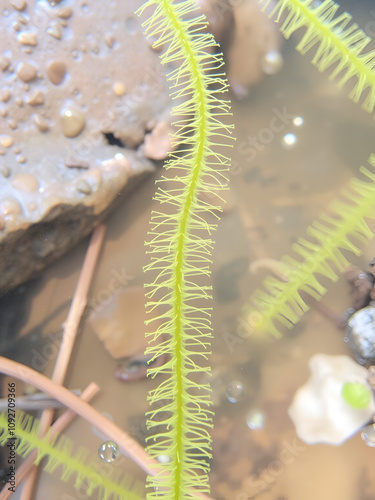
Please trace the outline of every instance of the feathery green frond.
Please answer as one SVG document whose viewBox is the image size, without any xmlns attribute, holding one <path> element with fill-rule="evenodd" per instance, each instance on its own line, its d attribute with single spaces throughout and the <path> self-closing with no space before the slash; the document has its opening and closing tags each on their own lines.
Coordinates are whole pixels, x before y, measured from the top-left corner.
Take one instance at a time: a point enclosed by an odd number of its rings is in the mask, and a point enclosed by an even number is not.
<svg viewBox="0 0 375 500">
<path fill-rule="evenodd" d="M 62 481 L 68 481 L 75 476 L 74 488 L 85 488 L 87 495 L 91 496 L 97 490 L 97 498 L 104 500 L 142 500 L 143 496 L 143 486 L 136 482 L 129 476 L 124 474 L 122 470 L 115 468 L 108 475 L 108 468 L 104 468 L 102 463 L 98 465 L 98 459 L 89 458 L 89 451 L 82 448 L 74 451 L 73 442 L 64 436 L 54 435 L 49 441 L 49 434 L 43 438 L 39 438 L 39 421 L 21 411 L 17 411 L 15 426 L 15 450 L 18 455 L 25 457 L 33 450 L 37 450 L 36 466 L 40 463 L 42 459 L 47 458 L 43 469 L 51 473 L 61 466 L 61 477 Z M 9 442 L 7 413 L 0 413 L 0 446 L 6 446 Z"/>
<path fill-rule="evenodd" d="M 281 31 L 287 39 L 299 28 L 306 28 L 306 32 L 296 48 L 303 54 L 315 47 L 316 51 L 312 61 L 319 71 L 323 71 L 333 66 L 329 79 L 337 79 L 340 88 L 353 77 L 356 82 L 349 96 L 354 102 L 358 102 L 362 95 L 367 92 L 362 106 L 367 112 L 372 113 L 375 105 L 375 50 L 365 51 L 371 39 L 353 22 L 350 14 L 344 13 L 337 15 L 339 5 L 331 0 L 324 0 L 320 3 L 313 0 L 279 0 L 269 16 L 275 16 L 278 23 L 284 14 L 286 19 L 281 22 Z M 266 7 L 271 0 L 259 0 Z"/>
<path fill-rule="evenodd" d="M 201 278 L 208 276 L 213 244 L 212 234 L 216 227 L 204 219 L 204 215 L 221 209 L 199 197 L 203 194 L 214 201 L 216 191 L 226 188 L 227 158 L 214 150 L 216 144 L 222 144 L 222 137 L 230 135 L 230 127 L 222 124 L 222 118 L 229 114 L 229 103 L 221 98 L 228 87 L 222 70 L 222 56 L 212 53 L 216 46 L 211 34 L 205 33 L 206 21 L 202 15 L 196 16 L 196 2 L 192 0 L 176 2 L 169 0 L 149 0 L 141 10 L 151 7 L 155 11 L 144 25 L 148 36 L 157 37 L 156 46 L 163 46 L 162 63 L 175 66 L 168 76 L 172 97 L 176 102 L 173 112 L 177 129 L 174 139 L 175 144 L 184 144 L 183 153 L 171 154 L 165 168 L 170 174 L 170 179 L 163 177 L 155 198 L 163 207 L 152 213 L 150 235 L 147 245 L 151 260 L 145 271 L 158 275 L 147 291 L 147 310 L 161 310 L 158 320 L 162 324 L 149 336 L 151 340 L 147 352 L 155 357 L 168 352 L 169 360 L 163 367 L 150 369 L 149 374 L 163 373 L 167 377 L 150 395 L 149 428 L 158 427 L 158 433 L 148 441 L 148 451 L 155 457 L 168 455 L 169 463 L 162 466 L 160 475 L 149 479 L 150 488 L 162 488 L 163 498 L 175 500 L 193 498 L 193 491 L 209 492 L 208 477 L 212 420 L 208 384 L 199 384 L 199 380 L 210 371 L 206 363 L 211 336 L 210 308 L 201 303 L 210 298 L 210 286 L 201 284 Z M 158 490 L 148 494 L 149 499 L 159 498 Z M 169 479 L 162 481 L 165 469 Z M 166 187 L 165 180 L 171 185 Z"/>
<path fill-rule="evenodd" d="M 368 161 L 371 168 L 360 167 L 360 171 L 368 180 L 361 180 L 353 177 L 349 184 L 349 189 L 345 189 L 342 193 L 344 200 L 334 200 L 330 207 L 331 215 L 322 214 L 319 221 L 315 221 L 307 230 L 307 234 L 313 241 L 301 237 L 292 248 L 303 260 L 298 260 L 288 256 L 283 257 L 280 264 L 280 271 L 285 277 L 285 282 L 270 276 L 265 280 L 264 287 L 267 291 L 259 290 L 254 293 L 250 299 L 251 306 L 244 306 L 243 315 L 249 334 L 254 331 L 265 331 L 271 333 L 276 337 L 280 337 L 279 323 L 291 328 L 308 308 L 300 294 L 301 290 L 316 299 L 320 299 L 326 290 L 317 279 L 317 273 L 335 281 L 339 278 L 336 271 L 343 272 L 349 263 L 340 250 L 348 250 L 359 256 L 361 251 L 351 238 L 353 237 L 361 243 L 366 243 L 374 236 L 365 221 L 365 217 L 375 218 L 375 155 L 371 155 Z"/>
</svg>

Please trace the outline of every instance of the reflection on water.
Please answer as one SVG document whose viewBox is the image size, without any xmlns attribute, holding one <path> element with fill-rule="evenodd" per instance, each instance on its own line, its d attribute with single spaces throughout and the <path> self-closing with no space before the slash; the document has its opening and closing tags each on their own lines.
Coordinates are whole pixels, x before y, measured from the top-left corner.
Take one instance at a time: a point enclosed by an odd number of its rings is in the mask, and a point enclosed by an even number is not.
<svg viewBox="0 0 375 500">
<path fill-rule="evenodd" d="M 347 90 L 340 91 L 310 65 L 309 58 L 295 53 L 293 42 L 285 45 L 283 69 L 278 75 L 266 78 L 245 101 L 233 102 L 237 141 L 233 149 L 233 164 L 230 175 L 232 193 L 231 210 L 226 211 L 219 226 L 213 258 L 214 307 L 213 322 L 212 387 L 216 414 L 213 435 L 212 496 L 218 500 L 246 500 L 252 498 L 263 500 L 315 500 L 319 499 L 364 500 L 375 497 L 375 479 L 371 471 L 373 452 L 357 435 L 340 447 L 306 446 L 296 438 L 287 410 L 294 393 L 308 378 L 308 360 L 314 353 L 349 354 L 341 332 L 315 310 L 307 314 L 297 326 L 280 341 L 265 340 L 245 341 L 238 332 L 237 318 L 242 305 L 267 274 L 261 266 L 255 275 L 247 267 L 259 259 L 280 259 L 307 227 L 340 191 L 373 151 L 373 119 L 347 98 Z M 50 376 L 56 351 L 56 339 L 74 291 L 87 243 L 85 241 L 41 275 L 40 279 L 11 300 L 9 305 L 2 304 L 2 329 L 6 331 L 2 352 L 32 366 L 35 352 L 40 353 L 39 368 Z M 147 392 L 158 382 L 149 380 L 126 384 L 116 381 L 113 374 L 116 363 L 104 349 L 90 325 L 86 323 L 82 327 L 71 363 L 67 382 L 68 386 L 83 389 L 92 379 L 102 387 L 93 405 L 101 411 L 109 413 L 115 422 L 143 443 L 148 433 L 144 425 Z M 143 245 L 146 236 L 154 186 L 150 179 L 109 217 L 106 241 L 90 293 L 91 299 L 105 309 L 107 299 L 102 291 L 108 289 L 110 279 L 125 272 L 132 276 L 131 285 L 143 284 L 142 267 L 147 261 Z M 96 453 L 102 442 L 83 421 L 78 420 L 65 432 L 68 436 Z M 75 490 L 49 474 L 42 473 L 37 498 L 66 494 L 76 498 Z M 348 289 L 342 279 L 337 285 L 328 284 L 329 292 L 325 300 L 341 314 L 350 304 Z M 375 248 L 372 242 L 365 250 L 362 258 L 349 257 L 351 261 L 364 269 L 374 254 Z M 120 465 L 142 479 L 143 474 L 127 459 L 122 457 Z M 24 337 L 21 343 L 8 342 L 13 333 Z"/>
</svg>

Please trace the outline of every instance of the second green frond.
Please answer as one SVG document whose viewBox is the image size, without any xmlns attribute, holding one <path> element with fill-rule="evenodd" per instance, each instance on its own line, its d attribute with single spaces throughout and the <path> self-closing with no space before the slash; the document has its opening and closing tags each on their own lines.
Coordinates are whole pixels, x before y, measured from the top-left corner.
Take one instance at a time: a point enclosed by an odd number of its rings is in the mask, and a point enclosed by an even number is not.
<svg viewBox="0 0 375 500">
<path fill-rule="evenodd" d="M 307 28 L 297 48 L 303 55 L 314 47 L 315 53 L 312 62 L 321 71 L 332 68 L 330 79 L 337 79 L 340 88 L 353 77 L 356 81 L 349 97 L 357 103 L 363 94 L 367 93 L 362 106 L 369 113 L 373 112 L 375 104 L 375 50 L 366 50 L 371 39 L 353 22 L 350 13 L 336 14 L 340 6 L 331 0 L 324 0 L 320 3 L 315 0 L 279 0 L 269 16 L 276 16 L 277 23 L 281 20 L 281 31 L 287 39 L 299 28 Z M 259 0 L 266 7 L 271 0 Z"/>
<path fill-rule="evenodd" d="M 375 155 L 371 155 L 369 160 L 370 168 L 361 167 L 360 171 L 368 180 L 361 180 L 353 177 L 348 188 L 342 192 L 344 200 L 335 200 L 330 207 L 331 215 L 322 214 L 319 221 L 315 221 L 307 230 L 307 234 L 311 239 L 300 238 L 292 248 L 304 260 L 299 260 L 285 255 L 280 262 L 280 271 L 285 278 L 285 282 L 270 276 L 265 280 L 264 285 L 265 290 L 257 290 L 250 299 L 251 304 L 244 307 L 243 316 L 245 324 L 249 334 L 255 331 L 272 333 L 276 337 L 280 336 L 280 326 L 284 325 L 290 329 L 309 308 L 299 293 L 302 291 L 319 300 L 326 291 L 315 275 L 319 274 L 325 276 L 335 282 L 338 277 L 337 272 L 342 272 L 349 264 L 341 250 L 348 250 L 358 255 L 362 252 L 352 240 L 353 238 L 362 243 L 368 242 L 374 235 L 365 221 L 366 217 L 375 219 Z"/>
<path fill-rule="evenodd" d="M 16 453 L 25 458 L 32 450 L 37 450 L 37 457 L 34 463 L 38 465 L 45 458 L 43 469 L 51 473 L 59 469 L 63 481 L 73 480 L 75 488 L 84 489 L 88 497 L 95 496 L 101 500 L 142 500 L 144 487 L 118 468 L 109 471 L 104 467 L 99 458 L 90 457 L 90 452 L 81 447 L 74 451 L 74 442 L 63 436 L 56 435 L 52 437 L 48 434 L 44 438 L 39 437 L 39 421 L 24 412 L 16 411 L 15 436 L 14 440 Z M 0 413 L 0 446 L 9 445 L 7 413 Z"/>
</svg>

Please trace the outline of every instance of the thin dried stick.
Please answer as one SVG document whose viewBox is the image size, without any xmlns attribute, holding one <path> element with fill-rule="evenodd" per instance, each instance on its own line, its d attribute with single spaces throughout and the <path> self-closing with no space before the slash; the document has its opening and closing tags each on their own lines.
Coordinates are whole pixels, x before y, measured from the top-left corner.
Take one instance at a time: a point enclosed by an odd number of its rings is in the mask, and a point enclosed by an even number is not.
<svg viewBox="0 0 375 500">
<path fill-rule="evenodd" d="M 93 274 L 99 254 L 105 233 L 105 225 L 99 225 L 93 232 L 90 241 L 69 312 L 64 328 L 63 335 L 53 373 L 52 380 L 57 384 L 63 384 L 80 322 L 87 303 L 87 297 Z M 21 494 L 21 500 L 31 500 L 38 469 L 35 465 L 30 470 L 29 475 L 25 480 Z M 54 409 L 47 409 L 42 412 L 40 423 L 40 435 L 44 435 L 47 430 L 53 421 Z"/>
<path fill-rule="evenodd" d="M 51 432 L 49 436 L 49 442 L 54 435 L 63 431 L 77 415 L 73 410 L 66 410 L 54 423 L 51 427 Z M 28 456 L 22 464 L 17 470 L 17 483 L 20 484 L 27 475 L 29 471 L 33 466 L 34 462 L 37 457 L 37 451 L 35 448 Z M 82 393 L 79 397 L 82 400 L 88 402 L 95 396 L 100 389 L 96 383 L 91 383 Z M 6 484 L 0 494 L 0 500 L 8 500 L 11 496 L 14 493 L 8 489 Z"/>
<path fill-rule="evenodd" d="M 160 472 L 160 464 L 148 454 L 137 442 L 110 420 L 105 417 L 99 412 L 64 387 L 54 383 L 49 378 L 22 364 L 0 356 L 0 372 L 29 383 L 58 400 L 89 422 L 110 439 L 116 442 L 123 453 L 130 458 L 142 468 L 147 474 L 152 475 L 158 474 L 162 483 L 163 478 Z M 199 492 L 192 492 L 193 497 L 205 500 L 213 500 L 209 497 Z"/>
</svg>

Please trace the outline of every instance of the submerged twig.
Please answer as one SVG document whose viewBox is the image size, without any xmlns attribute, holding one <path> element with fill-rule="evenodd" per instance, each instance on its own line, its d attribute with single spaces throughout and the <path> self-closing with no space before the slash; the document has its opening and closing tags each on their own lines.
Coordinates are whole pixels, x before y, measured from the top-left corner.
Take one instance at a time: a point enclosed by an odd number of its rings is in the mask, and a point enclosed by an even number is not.
<svg viewBox="0 0 375 500">
<path fill-rule="evenodd" d="M 136 463 L 147 473 L 151 475 L 159 474 L 160 486 L 162 486 L 164 476 L 160 475 L 160 470 L 159 463 L 154 459 L 144 450 L 142 446 L 110 420 L 88 404 L 73 394 L 68 389 L 53 382 L 49 378 L 26 366 L 19 363 L 0 356 L 0 373 L 8 375 L 23 381 L 29 383 L 60 401 L 66 406 L 82 417 L 110 439 L 116 442 L 122 452 Z M 202 500 L 211 500 L 211 498 L 204 494 L 194 490 L 193 496 Z"/>
<path fill-rule="evenodd" d="M 92 234 L 75 292 L 68 316 L 64 326 L 63 335 L 53 373 L 52 380 L 57 384 L 63 384 L 78 329 L 87 301 L 88 292 L 105 233 L 105 225 L 99 225 Z M 36 467 L 30 469 L 30 475 L 25 480 L 21 495 L 21 500 L 29 500 L 31 499 L 38 468 Z M 42 414 L 40 421 L 40 432 L 43 436 L 53 421 L 54 409 L 45 409 Z"/>
</svg>

